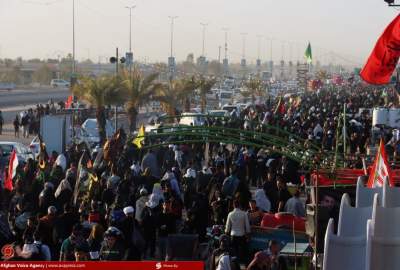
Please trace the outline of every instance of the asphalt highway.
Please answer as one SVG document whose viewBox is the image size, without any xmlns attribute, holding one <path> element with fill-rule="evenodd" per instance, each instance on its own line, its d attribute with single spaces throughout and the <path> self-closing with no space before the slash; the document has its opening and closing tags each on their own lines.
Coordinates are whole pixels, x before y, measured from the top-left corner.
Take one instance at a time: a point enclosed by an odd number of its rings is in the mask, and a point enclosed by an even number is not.
<svg viewBox="0 0 400 270">
<path fill-rule="evenodd" d="M 3 113 L 4 118 L 6 123 L 10 123 L 16 114 L 31 107 L 33 107 L 37 104 L 41 103 L 42 104 L 47 103 L 51 99 L 56 103 L 60 101 L 66 101 L 69 94 L 70 93 L 68 88 L 29 88 L 25 89 L 16 89 L 8 91 L 6 90 L 0 90 L 0 109 Z"/>
</svg>

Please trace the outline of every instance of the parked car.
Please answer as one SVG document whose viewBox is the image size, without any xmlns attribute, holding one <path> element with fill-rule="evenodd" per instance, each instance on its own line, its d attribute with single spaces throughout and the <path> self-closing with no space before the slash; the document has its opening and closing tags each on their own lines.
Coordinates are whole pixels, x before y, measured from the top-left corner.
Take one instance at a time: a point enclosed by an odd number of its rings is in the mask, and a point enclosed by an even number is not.
<svg viewBox="0 0 400 270">
<path fill-rule="evenodd" d="M 60 87 L 69 87 L 70 85 L 71 84 L 67 81 L 60 79 L 55 79 L 51 80 L 51 81 L 50 85 L 55 88 Z"/>
<path fill-rule="evenodd" d="M 11 154 L 14 149 L 16 150 L 17 157 L 19 162 L 22 163 L 26 162 L 30 158 L 34 159 L 35 157 L 31 150 L 26 146 L 21 143 L 18 142 L 0 141 L 0 167 L 3 167 L 7 165 Z"/>
<path fill-rule="evenodd" d="M 97 119 L 93 118 L 89 118 L 82 124 L 78 136 L 80 136 L 80 139 L 89 143 L 89 145 L 93 148 L 97 146 L 99 144 L 100 140 L 97 124 Z M 107 120 L 106 123 L 106 134 L 107 138 L 109 138 L 113 135 L 115 131 L 114 127 L 111 122 L 111 121 Z"/>
</svg>

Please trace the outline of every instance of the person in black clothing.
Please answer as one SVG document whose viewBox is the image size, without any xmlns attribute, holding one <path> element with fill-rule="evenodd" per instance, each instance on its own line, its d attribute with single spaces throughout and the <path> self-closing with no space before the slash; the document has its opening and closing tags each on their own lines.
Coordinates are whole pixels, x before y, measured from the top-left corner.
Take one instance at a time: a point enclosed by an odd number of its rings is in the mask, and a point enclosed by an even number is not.
<svg viewBox="0 0 400 270">
<path fill-rule="evenodd" d="M 121 230 L 124 236 L 127 252 L 127 260 L 129 261 L 140 260 L 141 258 L 141 253 L 139 247 L 135 246 L 133 242 L 133 234 L 136 233 L 141 233 L 138 231 L 139 232 L 134 232 L 134 230 L 139 230 L 138 224 L 137 223 L 134 217 L 134 208 L 130 206 L 123 208 L 123 211 L 126 216 L 123 220 L 121 224 Z"/>
<path fill-rule="evenodd" d="M 36 216 L 32 216 L 27 219 L 27 225 L 24 231 L 23 235 L 23 239 L 32 238 L 33 240 L 33 235 L 36 229 L 37 223 L 37 218 Z"/>
<path fill-rule="evenodd" d="M 263 188 L 266 194 L 266 195 L 270 201 L 271 205 L 271 211 L 272 213 L 276 213 L 278 209 L 278 190 L 274 174 L 270 172 L 267 174 L 267 178 L 265 182 L 264 183 Z"/>
<path fill-rule="evenodd" d="M 278 195 L 278 207 L 277 211 L 279 212 L 283 212 L 286 202 L 292 197 L 290 193 L 287 189 L 286 183 L 282 177 L 279 177 L 277 181 Z"/>
<path fill-rule="evenodd" d="M 226 218 L 228 214 L 228 201 L 224 198 L 223 197 L 222 193 L 220 190 L 216 190 L 213 198 L 210 203 L 213 213 L 212 215 L 214 224 L 220 224 L 218 225 L 225 224 L 226 222 Z"/>
<path fill-rule="evenodd" d="M 166 252 L 167 240 L 168 235 L 176 232 L 176 217 L 171 212 L 171 202 L 166 200 L 163 204 L 163 212 L 160 214 L 159 219 L 158 225 L 159 247 L 159 251 L 160 259 L 164 260 L 166 256 Z"/>
<path fill-rule="evenodd" d="M 148 201 L 150 202 L 147 202 L 145 207 L 142 212 L 141 217 L 142 215 L 142 226 L 144 235 L 145 243 L 146 244 L 143 253 L 144 251 L 144 258 L 148 258 L 147 257 L 148 250 L 150 252 L 149 257 L 151 258 L 155 258 L 156 233 L 157 228 L 157 224 L 160 213 L 160 207 L 156 207 L 158 206 L 153 202 Z"/>
<path fill-rule="evenodd" d="M 20 123 L 18 115 L 17 114 L 13 122 L 14 129 L 14 133 L 15 137 L 19 138 L 19 133 Z"/>
<path fill-rule="evenodd" d="M 26 111 L 25 113 L 21 120 L 21 125 L 23 129 L 23 136 L 24 138 L 28 138 L 29 136 L 29 132 L 28 128 L 29 124 L 29 116 Z"/>
<path fill-rule="evenodd" d="M 110 182 L 107 183 L 107 188 L 103 191 L 102 196 L 102 202 L 106 204 L 109 208 L 114 202 L 115 198 L 115 194 Z"/>
<path fill-rule="evenodd" d="M 194 197 L 193 204 L 189 211 L 193 216 L 194 228 L 197 233 L 199 236 L 199 241 L 203 243 L 206 239 L 206 231 L 208 223 L 209 211 L 209 207 L 207 198 L 205 194 L 200 192 L 200 190 L 198 190 Z"/>
<path fill-rule="evenodd" d="M 72 232 L 73 227 L 79 220 L 79 218 L 76 213 L 74 213 L 72 208 L 70 204 L 66 203 L 63 207 L 63 213 L 59 215 L 54 225 L 54 233 L 53 237 L 57 247 L 57 250 L 60 250 L 62 244 L 64 240 L 68 238 Z"/>
<path fill-rule="evenodd" d="M 103 239 L 104 230 L 102 226 L 100 224 L 96 224 L 92 226 L 92 229 L 89 237 L 87 240 L 87 242 L 89 246 L 89 250 L 90 260 L 97 261 L 100 259 L 100 250 L 102 245 Z"/>
</svg>

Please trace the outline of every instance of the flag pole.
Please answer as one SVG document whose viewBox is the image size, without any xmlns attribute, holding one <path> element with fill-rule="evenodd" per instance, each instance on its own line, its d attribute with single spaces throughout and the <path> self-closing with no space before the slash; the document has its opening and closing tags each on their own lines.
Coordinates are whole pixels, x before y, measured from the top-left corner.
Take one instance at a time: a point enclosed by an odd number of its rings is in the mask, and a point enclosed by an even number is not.
<svg viewBox="0 0 400 270">
<path fill-rule="evenodd" d="M 318 165 L 317 163 L 316 171 L 317 173 L 316 174 L 315 193 L 315 203 L 316 205 L 315 210 L 315 214 L 314 218 L 315 218 L 314 226 L 315 240 L 314 238 L 315 246 L 315 270 L 318 270 L 318 212 L 319 194 L 319 190 L 318 186 L 319 178 L 319 172 Z"/>
<path fill-rule="evenodd" d="M 293 219 L 292 229 L 294 244 L 294 261 L 295 259 L 294 269 L 297 270 L 297 250 L 296 239 L 295 226 L 295 222 Z"/>
<path fill-rule="evenodd" d="M 344 159 L 345 161 L 346 155 L 346 105 L 344 102 L 343 107 L 343 138 L 342 136 L 343 140 L 343 151 Z"/>
</svg>

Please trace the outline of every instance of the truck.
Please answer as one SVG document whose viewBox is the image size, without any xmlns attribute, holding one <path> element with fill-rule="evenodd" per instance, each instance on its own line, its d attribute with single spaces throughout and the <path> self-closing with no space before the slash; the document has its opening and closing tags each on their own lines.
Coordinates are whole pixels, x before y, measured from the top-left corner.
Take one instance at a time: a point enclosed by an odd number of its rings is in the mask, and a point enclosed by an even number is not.
<svg viewBox="0 0 400 270">
<path fill-rule="evenodd" d="M 46 115 L 41 117 L 40 126 L 40 134 L 49 154 L 53 151 L 60 153 L 65 152 L 66 146 L 72 143 L 73 137 L 72 119 L 71 115 Z"/>
</svg>

